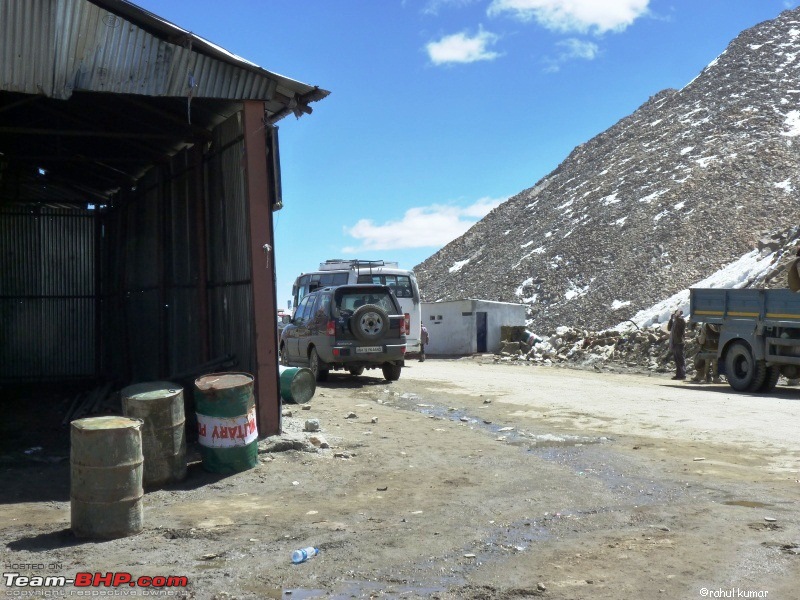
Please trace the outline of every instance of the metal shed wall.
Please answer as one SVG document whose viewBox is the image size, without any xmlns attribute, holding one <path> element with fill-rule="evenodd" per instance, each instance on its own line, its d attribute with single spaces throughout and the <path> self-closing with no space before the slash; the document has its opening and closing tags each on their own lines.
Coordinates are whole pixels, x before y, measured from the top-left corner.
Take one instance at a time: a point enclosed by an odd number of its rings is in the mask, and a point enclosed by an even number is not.
<svg viewBox="0 0 800 600">
<path fill-rule="evenodd" d="M 250 371 L 254 368 L 253 315 L 246 194 L 242 161 L 244 149 L 240 114 L 236 114 L 215 129 L 212 150 L 204 156 L 191 147 L 180 152 L 166 165 L 150 170 L 135 187 L 122 194 L 120 204 L 107 215 L 104 247 L 108 250 L 104 273 L 104 321 L 111 335 L 105 339 L 104 364 L 108 370 L 129 381 L 153 380 L 184 372 L 205 361 L 230 354 L 236 355 L 239 370 Z"/>
<path fill-rule="evenodd" d="M 213 147 L 217 149 L 207 157 L 206 179 L 208 226 L 208 266 L 209 308 L 211 325 L 210 349 L 212 357 L 234 353 L 238 359 L 240 371 L 254 372 L 254 311 L 252 299 L 251 262 L 249 243 L 249 226 L 244 161 L 245 154 L 241 113 L 215 128 Z"/>
<path fill-rule="evenodd" d="M 96 351 L 95 212 L 81 209 L 33 208 L 18 206 L 8 206 L 0 208 L 0 358 L 0 380 L 43 380 L 93 376 L 96 368 Z"/>
</svg>

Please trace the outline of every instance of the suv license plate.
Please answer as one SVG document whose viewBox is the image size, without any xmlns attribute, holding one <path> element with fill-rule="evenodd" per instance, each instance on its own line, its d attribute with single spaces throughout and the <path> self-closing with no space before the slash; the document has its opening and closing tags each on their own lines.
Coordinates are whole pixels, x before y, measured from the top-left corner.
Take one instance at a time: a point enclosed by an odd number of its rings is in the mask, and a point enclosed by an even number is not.
<svg viewBox="0 0 800 600">
<path fill-rule="evenodd" d="M 365 353 L 383 353 L 383 346 L 372 346 L 370 347 L 356 347 L 355 352 L 360 354 Z"/>
</svg>

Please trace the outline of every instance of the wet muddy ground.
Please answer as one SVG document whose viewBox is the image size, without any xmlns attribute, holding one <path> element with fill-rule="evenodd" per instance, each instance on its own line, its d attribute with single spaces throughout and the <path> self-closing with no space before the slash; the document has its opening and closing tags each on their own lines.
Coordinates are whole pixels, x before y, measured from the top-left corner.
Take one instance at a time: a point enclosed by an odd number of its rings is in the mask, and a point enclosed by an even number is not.
<svg viewBox="0 0 800 600">
<path fill-rule="evenodd" d="M 800 443 L 800 390 L 782 387 L 766 397 L 735 394 L 726 386 L 677 385 L 667 377 L 583 372 L 543 367 L 497 365 L 478 360 L 411 362 L 398 382 L 387 383 L 373 370 L 356 379 L 333 373 L 307 406 L 285 405 L 283 448 L 265 439 L 255 469 L 227 477 L 203 472 L 194 447 L 187 480 L 145 494 L 145 530 L 136 536 L 101 542 L 74 539 L 69 529 L 69 468 L 66 450 L 55 426 L 42 450 L 26 455 L 19 446 L 4 452 L 0 465 L 0 537 L 5 572 L 73 576 L 78 572 L 129 572 L 134 576 L 186 576 L 186 589 L 98 588 L 107 595 L 158 593 L 181 598 L 552 598 L 556 599 L 703 598 L 730 590 L 751 593 L 746 597 L 795 598 L 800 580 Z M 321 554 L 298 566 L 290 562 L 293 549 L 316 545 Z M 3 594 L 31 598 L 31 589 L 5 585 Z M 85 590 L 67 586 L 38 589 L 66 596 Z M 302 432 L 306 419 L 320 419 L 320 433 Z M 312 434 L 323 437 L 329 448 L 316 448 L 308 440 Z"/>
</svg>

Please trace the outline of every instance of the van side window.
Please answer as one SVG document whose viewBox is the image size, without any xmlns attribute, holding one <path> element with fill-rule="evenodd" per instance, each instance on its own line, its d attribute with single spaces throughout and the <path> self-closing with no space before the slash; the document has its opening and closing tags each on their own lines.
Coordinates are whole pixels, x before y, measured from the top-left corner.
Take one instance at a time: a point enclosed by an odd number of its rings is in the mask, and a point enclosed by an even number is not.
<svg viewBox="0 0 800 600">
<path fill-rule="evenodd" d="M 381 285 L 383 284 L 381 275 L 375 275 L 363 274 L 358 276 L 357 283 L 362 284 L 368 284 Z"/>
<path fill-rule="evenodd" d="M 397 280 L 396 288 L 394 288 L 395 294 L 398 298 L 413 298 L 413 291 L 410 276 L 398 275 Z"/>
</svg>

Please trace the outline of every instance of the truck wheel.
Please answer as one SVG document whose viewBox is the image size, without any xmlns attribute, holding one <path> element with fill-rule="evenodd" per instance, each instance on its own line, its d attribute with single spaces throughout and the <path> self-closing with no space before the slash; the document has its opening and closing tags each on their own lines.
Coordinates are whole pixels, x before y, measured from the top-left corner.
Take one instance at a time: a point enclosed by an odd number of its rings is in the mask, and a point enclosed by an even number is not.
<svg viewBox="0 0 800 600">
<path fill-rule="evenodd" d="M 726 376 L 731 387 L 738 391 L 754 391 L 759 388 L 764 381 L 766 373 L 766 366 L 764 362 L 755 360 L 748 345 L 740 341 L 732 344 L 725 357 Z"/>
<path fill-rule="evenodd" d="M 776 365 L 771 366 L 767 367 L 766 374 L 764 381 L 758 391 L 767 393 L 773 391 L 777 384 L 780 374 L 780 367 Z"/>
</svg>

